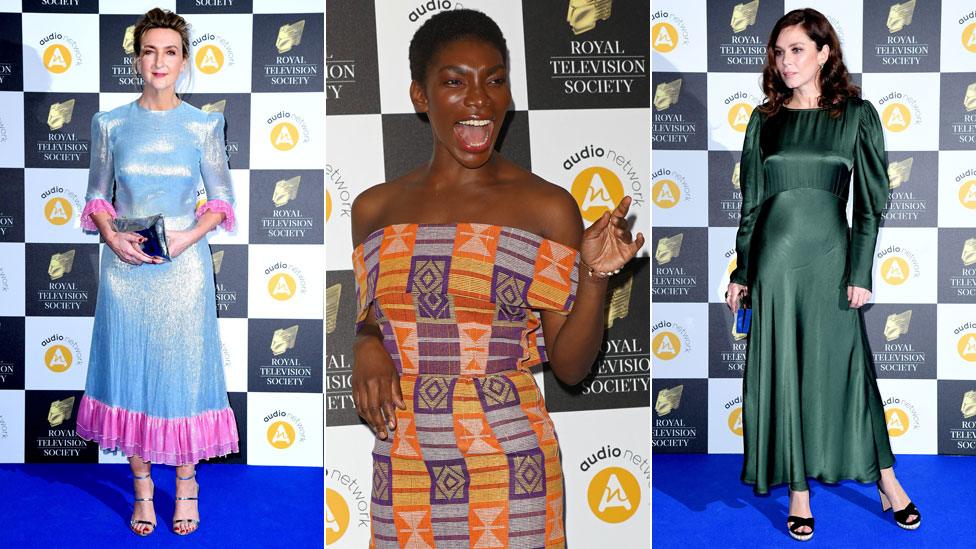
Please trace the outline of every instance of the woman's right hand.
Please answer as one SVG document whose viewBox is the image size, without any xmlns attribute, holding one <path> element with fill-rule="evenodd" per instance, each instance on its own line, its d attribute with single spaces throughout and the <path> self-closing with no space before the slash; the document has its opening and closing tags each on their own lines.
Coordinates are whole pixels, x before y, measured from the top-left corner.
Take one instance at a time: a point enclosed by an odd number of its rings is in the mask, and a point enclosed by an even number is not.
<svg viewBox="0 0 976 549">
<path fill-rule="evenodd" d="M 747 286 L 738 283 L 730 282 L 726 292 L 726 302 L 733 314 L 736 314 L 739 306 L 740 300 L 746 298 L 748 295 L 748 290 Z"/>
<path fill-rule="evenodd" d="M 390 356 L 380 340 L 374 337 L 359 338 L 354 347 L 352 377 L 352 394 L 357 413 L 369 424 L 379 439 L 386 440 L 389 432 L 396 429 L 396 421 L 395 408 L 406 409 L 400 386 L 399 376 Z"/>
<path fill-rule="evenodd" d="M 133 265 L 140 265 L 144 263 L 161 263 L 160 259 L 145 254 L 138 245 L 146 239 L 133 232 L 122 232 L 114 231 L 105 238 L 106 243 L 119 258 L 123 262 Z"/>
</svg>

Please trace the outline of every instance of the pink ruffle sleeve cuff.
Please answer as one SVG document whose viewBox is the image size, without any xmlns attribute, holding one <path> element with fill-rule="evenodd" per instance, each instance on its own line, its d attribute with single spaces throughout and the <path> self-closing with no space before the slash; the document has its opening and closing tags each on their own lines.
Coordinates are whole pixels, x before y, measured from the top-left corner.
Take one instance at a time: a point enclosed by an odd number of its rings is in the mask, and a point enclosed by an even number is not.
<svg viewBox="0 0 976 549">
<path fill-rule="evenodd" d="M 233 208 L 228 202 L 218 199 L 208 200 L 208 201 L 197 209 L 195 216 L 198 220 L 204 213 L 210 211 L 222 213 L 226 216 L 219 226 L 228 231 L 232 231 L 236 225 L 236 220 L 234 214 Z"/>
<path fill-rule="evenodd" d="M 83 230 L 93 232 L 98 232 L 98 229 L 90 216 L 95 213 L 106 212 L 110 214 L 113 219 L 117 218 L 117 214 L 111 203 L 103 199 L 92 199 L 87 202 L 81 215 L 80 222 Z"/>
</svg>

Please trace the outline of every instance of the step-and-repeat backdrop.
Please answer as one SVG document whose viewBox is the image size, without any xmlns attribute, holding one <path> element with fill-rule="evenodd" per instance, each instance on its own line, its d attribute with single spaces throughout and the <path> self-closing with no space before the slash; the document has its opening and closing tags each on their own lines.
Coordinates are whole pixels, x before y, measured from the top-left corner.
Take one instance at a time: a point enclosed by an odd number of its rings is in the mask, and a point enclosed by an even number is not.
<svg viewBox="0 0 976 549">
<path fill-rule="evenodd" d="M 724 304 L 724 292 L 734 261 L 734 238 L 739 219 L 738 163 L 746 124 L 753 108 L 761 102 L 760 79 L 768 36 L 776 20 L 787 11 L 812 4 L 828 17 L 839 34 L 847 66 L 879 112 L 885 129 L 891 192 L 875 255 L 873 303 L 863 311 L 885 409 L 888 431 L 895 453 L 976 455 L 976 156 L 976 6 L 971 0 L 817 0 L 702 1 L 657 0 L 650 19 L 654 69 L 652 114 L 653 282 L 653 435 L 655 452 L 741 453 L 741 393 L 747 339 L 733 333 L 733 317 Z"/>
<path fill-rule="evenodd" d="M 633 196 L 634 226 L 645 232 L 650 225 L 649 153 L 649 7 L 646 1 L 411 0 L 327 0 L 326 119 L 329 132 L 325 167 L 327 256 L 326 373 L 327 444 L 326 449 L 326 540 L 337 547 L 364 548 L 369 534 L 373 436 L 356 415 L 350 394 L 355 298 L 351 259 L 350 204 L 363 189 L 400 175 L 429 159 L 432 138 L 427 123 L 415 114 L 409 99 L 408 43 L 416 29 L 434 13 L 462 7 L 482 10 L 499 23 L 509 45 L 514 109 L 509 114 L 499 150 L 510 159 L 573 193 L 588 224 L 627 193 Z M 587 547 L 605 544 L 636 547 L 646 543 L 649 527 L 649 449 L 645 435 L 649 428 L 649 259 L 644 251 L 614 281 L 608 312 L 609 326 L 605 346 L 590 378 L 578 389 L 566 389 L 545 369 L 536 377 L 557 428 L 565 477 L 567 538 L 573 546 Z M 471 526 L 482 534 L 474 544 L 480 547 L 502 547 L 490 524 Z"/>
<path fill-rule="evenodd" d="M 226 144 L 236 197 L 237 231 L 212 233 L 211 239 L 226 378 L 242 441 L 241 452 L 222 461 L 251 464 L 321 466 L 323 455 L 323 243 L 325 228 L 324 165 L 324 7 L 321 0 L 279 2 L 272 0 L 87 0 L 82 1 L 0 0 L 0 462 L 118 462 L 125 456 L 106 455 L 74 434 L 77 404 L 84 387 L 98 283 L 99 237 L 82 234 L 79 223 L 87 185 L 91 115 L 136 100 L 142 83 L 131 67 L 132 31 L 138 15 L 157 6 L 181 13 L 191 25 L 190 73 L 177 86 L 185 101 L 204 110 L 222 112 L 226 119 Z"/>
</svg>

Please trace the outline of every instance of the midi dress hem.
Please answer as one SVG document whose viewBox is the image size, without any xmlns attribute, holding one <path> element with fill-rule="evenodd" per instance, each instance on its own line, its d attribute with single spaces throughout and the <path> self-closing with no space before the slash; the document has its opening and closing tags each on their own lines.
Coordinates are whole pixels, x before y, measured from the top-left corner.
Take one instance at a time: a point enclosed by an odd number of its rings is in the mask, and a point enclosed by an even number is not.
<svg viewBox="0 0 976 549">
<path fill-rule="evenodd" d="M 152 417 L 146 414 L 108 405 L 84 394 L 81 400 L 76 431 L 79 437 L 96 443 L 105 451 L 122 451 L 128 457 L 137 456 L 148 462 L 176 466 L 196 463 L 203 460 L 239 452 L 239 442 L 234 414 L 230 407 L 219 410 L 209 410 L 191 417 L 171 418 Z"/>
</svg>

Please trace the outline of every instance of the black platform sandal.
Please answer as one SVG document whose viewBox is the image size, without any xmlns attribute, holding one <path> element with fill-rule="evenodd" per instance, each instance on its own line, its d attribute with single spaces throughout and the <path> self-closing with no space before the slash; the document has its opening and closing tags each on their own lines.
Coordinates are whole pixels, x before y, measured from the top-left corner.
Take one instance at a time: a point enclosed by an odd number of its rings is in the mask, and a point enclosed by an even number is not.
<svg viewBox="0 0 976 549">
<path fill-rule="evenodd" d="M 920 527 L 921 519 L 921 515 L 914 503 L 910 502 L 904 509 L 897 511 L 893 511 L 894 520 L 899 527 L 908 530 L 914 530 Z M 886 512 L 893 507 L 888 498 L 878 485 L 878 490 L 882 506 L 882 512 Z M 911 515 L 915 515 L 914 519 L 910 521 L 909 518 Z"/>
<path fill-rule="evenodd" d="M 798 541 L 808 541 L 813 537 L 814 523 L 814 518 L 812 517 L 806 518 L 792 515 L 787 517 L 787 524 L 789 533 L 792 538 Z M 806 533 L 802 533 L 797 530 L 805 526 L 810 528 L 810 532 Z"/>
</svg>

